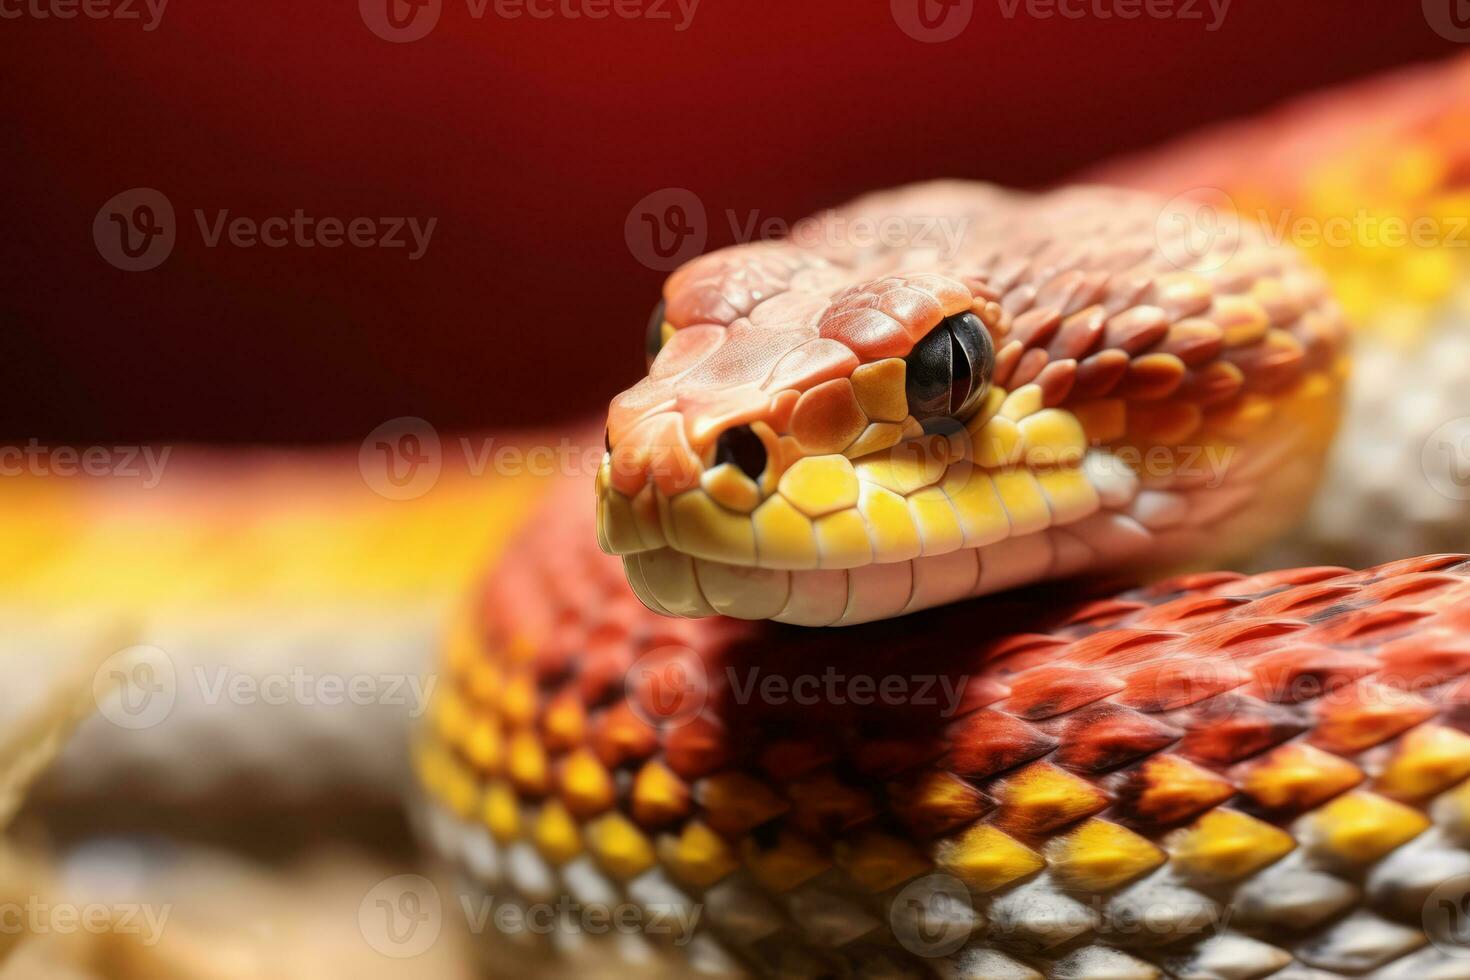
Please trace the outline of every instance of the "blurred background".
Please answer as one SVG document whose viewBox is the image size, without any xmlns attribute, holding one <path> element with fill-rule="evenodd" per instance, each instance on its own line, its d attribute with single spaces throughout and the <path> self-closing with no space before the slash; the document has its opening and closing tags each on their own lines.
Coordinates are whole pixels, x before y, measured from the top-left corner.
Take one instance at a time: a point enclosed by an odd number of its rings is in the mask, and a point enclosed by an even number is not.
<svg viewBox="0 0 1470 980">
<path fill-rule="evenodd" d="M 418 415 L 449 431 L 555 422 L 595 411 L 641 369 L 640 333 L 662 278 L 624 240 L 627 218 L 646 196 L 669 187 L 691 190 L 706 208 L 708 248 L 730 243 L 755 221 L 795 219 L 877 187 L 938 176 L 982 178 L 1020 187 L 1048 184 L 1098 160 L 1384 68 L 1452 54 L 1459 46 L 1430 28 L 1420 4 L 1260 3 L 1194 0 L 1173 19 L 1036 18 L 1002 0 L 965 0 L 955 9 L 971 19 L 954 39 L 926 44 L 902 29 L 889 2 L 664 0 L 639 19 L 498 17 L 496 1 L 432 0 L 414 24 L 424 37 L 394 44 L 373 31 L 353 0 L 306 4 L 275 0 L 217 7 L 133 0 L 134 19 L 7 18 L 0 70 L 0 168 L 7 186 L 0 265 L 0 434 L 53 441 L 357 442 L 385 419 Z M 313 220 L 397 217 L 437 222 L 420 258 L 409 248 L 209 245 L 197 222 L 291 216 L 298 208 Z M 122 272 L 103 259 L 91 235 L 95 214 L 116 194 L 144 186 L 171 201 L 178 229 L 171 255 L 148 274 Z M 51 0 L 5 0 L 14 9 Z"/>
<path fill-rule="evenodd" d="M 1125 4 L 997 0 L 778 3 L 758 0 L 388 0 L 200 5 L 173 0 L 0 0 L 0 176 L 0 649 L 10 681 L 0 703 L 0 815 L 11 827 L 0 861 L 0 977 L 456 976 L 467 961 L 452 937 L 400 959 L 358 918 L 384 884 L 422 871 L 406 813 L 407 730 L 424 716 L 439 634 L 544 489 L 521 450 L 534 444 L 575 458 L 609 398 L 643 373 L 643 327 L 668 270 L 695 253 L 780 232 L 805 215 L 878 187 L 941 176 L 1040 188 L 1078 174 L 1162 191 L 1223 190 L 1252 215 L 1470 215 L 1470 73 L 1461 0 L 1367 5 L 1176 0 L 1166 18 L 1101 16 Z M 1263 562 L 1364 562 L 1439 548 L 1470 550 L 1469 293 L 1466 251 L 1365 248 L 1315 252 L 1363 330 L 1363 365 L 1331 495 L 1296 540 Z M 56 908 L 171 912 L 165 932 L 58 929 Z M 1330 107 L 1274 108 L 1316 90 L 1337 91 Z M 1370 79 L 1414 64 L 1431 67 L 1385 84 Z M 1211 125 L 1244 116 L 1266 121 L 1210 134 Z M 360 699 L 331 685 L 365 680 Z M 1159 158 L 1135 155 L 1183 137 Z"/>
</svg>

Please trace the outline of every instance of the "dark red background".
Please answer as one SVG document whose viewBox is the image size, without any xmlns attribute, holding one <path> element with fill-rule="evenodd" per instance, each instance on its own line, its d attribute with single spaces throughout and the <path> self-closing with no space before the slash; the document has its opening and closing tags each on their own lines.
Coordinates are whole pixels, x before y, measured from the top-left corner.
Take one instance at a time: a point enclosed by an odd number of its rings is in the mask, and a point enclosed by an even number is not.
<svg viewBox="0 0 1470 980">
<path fill-rule="evenodd" d="M 887 0 L 703 0 L 690 30 L 676 34 L 669 22 L 471 19 L 463 0 L 446 0 L 439 26 L 421 42 L 391 45 L 368 31 L 353 0 L 173 1 L 153 34 L 133 22 L 23 19 L 0 22 L 0 167 L 6 200 L 0 248 L 0 436 L 74 441 L 195 438 L 225 440 L 357 439 L 386 418 L 415 413 L 446 429 L 555 420 L 597 408 L 641 371 L 641 331 L 662 275 L 638 263 L 623 239 L 629 208 L 663 186 L 689 187 L 710 210 L 710 247 L 731 239 L 723 211 L 790 219 L 877 186 L 943 174 L 1026 185 L 1050 182 L 1095 159 L 1270 104 L 1289 94 L 1456 49 L 1429 29 L 1417 2 L 1235 0 L 1222 30 L 1207 34 L 1201 21 L 1004 20 L 997 0 L 977 0 L 974 22 L 956 42 L 920 44 L 896 27 Z M 438 226 L 426 257 L 409 264 L 401 251 L 203 248 L 191 209 L 264 217 L 300 208 L 315 216 L 437 215 Z M 127 274 L 104 263 L 90 238 L 93 216 L 110 196 L 136 185 L 161 189 L 179 212 L 179 246 L 158 270 Z"/>
</svg>

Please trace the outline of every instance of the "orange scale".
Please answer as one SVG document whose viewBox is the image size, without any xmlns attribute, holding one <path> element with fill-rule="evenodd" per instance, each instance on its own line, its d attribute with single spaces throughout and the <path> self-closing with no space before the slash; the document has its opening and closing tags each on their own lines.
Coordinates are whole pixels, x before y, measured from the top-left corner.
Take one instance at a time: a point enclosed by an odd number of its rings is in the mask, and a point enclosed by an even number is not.
<svg viewBox="0 0 1470 980">
<path fill-rule="evenodd" d="M 660 351 L 650 368 L 648 376 L 656 380 L 669 379 L 692 369 L 717 349 L 725 340 L 726 328 L 711 324 L 701 324 L 678 329 Z"/>
<path fill-rule="evenodd" d="M 1145 603 L 1134 600 L 1112 598 L 1086 603 L 1065 620 L 1063 626 L 1083 625 L 1104 628 L 1117 624 L 1133 614 L 1151 608 Z"/>
<path fill-rule="evenodd" d="M 1271 650 L 1256 659 L 1250 666 L 1254 681 L 1243 693 L 1274 703 L 1296 703 L 1317 698 L 1379 670 L 1381 666 L 1380 659 L 1369 654 L 1310 643 L 1302 643 Z"/>
<path fill-rule="evenodd" d="M 1255 652 L 1257 648 L 1277 645 L 1278 638 L 1309 628 L 1309 624 L 1297 620 L 1258 618 L 1242 619 L 1202 630 L 1195 634 L 1190 643 L 1190 649 L 1196 651 L 1229 651 L 1232 656 L 1245 656 Z"/>
<path fill-rule="evenodd" d="M 1273 571 L 1259 574 L 1248 578 L 1242 577 L 1237 584 L 1242 595 L 1265 592 L 1283 587 L 1290 587 L 1314 584 L 1332 579 L 1342 578 L 1344 586 L 1365 582 L 1367 576 L 1339 566 L 1318 566 Z"/>
<path fill-rule="evenodd" d="M 1184 822 L 1229 800 L 1236 792 L 1236 786 L 1231 780 L 1211 770 L 1174 754 L 1159 754 L 1147 759 L 1124 774 L 1114 789 L 1116 799 L 1113 816 L 1122 823 L 1137 828 L 1156 828 Z"/>
<path fill-rule="evenodd" d="M 1372 680 L 1364 680 L 1338 690 L 1316 702 L 1317 724 L 1310 737 L 1312 743 L 1324 749 L 1341 754 L 1353 754 L 1388 740 L 1437 714 L 1436 707 L 1418 695 L 1398 687 L 1379 684 Z"/>
<path fill-rule="evenodd" d="M 1456 633 L 1438 633 L 1429 629 L 1392 641 L 1379 649 L 1376 659 L 1386 676 L 1392 677 L 1414 688 L 1441 683 L 1470 671 L 1470 638 Z"/>
<path fill-rule="evenodd" d="M 988 706 L 1002 700 L 1010 694 L 1011 688 L 996 678 L 988 676 L 976 676 L 972 674 L 964 676 L 958 684 L 960 688 L 957 702 L 954 707 L 954 715 L 960 716 Z"/>
<path fill-rule="evenodd" d="M 1031 309 L 1016 317 L 1009 335 L 1010 340 L 1017 342 L 1028 354 L 1035 350 L 1045 348 L 1051 343 L 1062 323 L 1062 317 L 1057 309 L 1049 307 Z M 1018 387 L 1021 382 L 1016 382 L 1014 386 Z"/>
<path fill-rule="evenodd" d="M 1240 597 L 1222 596 L 1184 596 L 1149 608 L 1135 619 L 1134 625 L 1141 627 L 1159 628 L 1180 627 L 1198 619 L 1214 619 L 1227 610 L 1247 604 L 1249 600 Z"/>
<path fill-rule="evenodd" d="M 1029 721 L 1042 719 L 1065 713 L 1094 702 L 1124 689 L 1126 685 L 1122 679 L 1094 670 L 1056 666 L 1030 669 L 1010 682 L 1010 695 L 1000 706 L 1007 713 Z"/>
<path fill-rule="evenodd" d="M 1363 589 L 1362 593 L 1365 599 L 1381 602 L 1413 595 L 1424 601 L 1438 595 L 1443 595 L 1447 590 L 1462 591 L 1467 583 L 1462 576 L 1428 573 L 1406 575 L 1399 578 L 1375 583 Z"/>
<path fill-rule="evenodd" d="M 1202 659 L 1182 655 L 1178 658 L 1151 664 L 1125 674 L 1126 686 L 1114 699 L 1117 703 L 1146 712 L 1160 712 L 1183 708 L 1241 686 L 1251 679 L 1251 674 L 1230 662 L 1216 658 Z"/>
<path fill-rule="evenodd" d="M 986 645 L 982 653 L 982 661 L 987 664 L 995 664 L 1008 657 L 1032 653 L 1055 653 L 1057 647 L 1068 645 L 1072 641 L 1051 635 L 1031 633 L 1017 633 L 995 642 Z"/>
<path fill-rule="evenodd" d="M 973 713 L 949 726 L 945 733 L 951 744 L 947 759 L 948 767 L 962 777 L 976 779 L 994 775 L 1047 754 L 1058 746 L 1058 740 L 1020 719 L 995 710 L 985 709 Z"/>
<path fill-rule="evenodd" d="M 912 341 L 901 324 L 884 312 L 869 308 L 857 308 L 828 313 L 823 319 L 820 330 L 822 337 L 834 340 L 848 348 L 864 361 L 906 355 L 912 347 Z"/>
<path fill-rule="evenodd" d="M 815 836 L 836 837 L 874 819 L 879 811 L 870 793 L 844 783 L 829 771 L 815 774 L 784 787 L 784 794 L 792 802 L 792 822 L 798 829 Z"/>
<path fill-rule="evenodd" d="M 1079 362 L 1072 396 L 1080 401 L 1110 395 L 1128 371 L 1131 360 L 1125 352 L 1114 349 L 1105 349 Z"/>
<path fill-rule="evenodd" d="M 1306 619 L 1314 612 L 1357 595 L 1361 591 L 1357 586 L 1329 583 L 1320 585 L 1304 586 L 1272 594 L 1252 602 L 1248 611 L 1252 616 L 1278 616 L 1289 613 L 1300 619 Z"/>
<path fill-rule="evenodd" d="M 707 714 L 701 714 L 686 723 L 672 728 L 665 733 L 663 760 L 674 773 L 686 780 L 694 780 L 715 771 L 730 760 L 730 740 L 725 726 Z"/>
<path fill-rule="evenodd" d="M 1226 693 L 1182 712 L 1177 721 L 1188 730 L 1178 746 L 1180 754 L 1201 764 L 1222 766 L 1235 763 L 1277 745 L 1306 731 L 1309 726 L 1305 720 L 1305 713 L 1291 706 L 1277 705 L 1233 693 Z"/>
<path fill-rule="evenodd" d="M 973 785 L 949 772 L 930 770 L 887 784 L 887 803 L 902 824 L 917 836 L 924 838 L 936 837 L 980 820 L 994 809 L 996 802 Z"/>
<path fill-rule="evenodd" d="M 657 732 L 645 721 L 636 714 L 627 700 L 620 700 L 617 704 L 596 716 L 591 725 L 589 743 L 600 761 L 610 768 L 645 759 L 654 753 L 658 746 Z"/>
<path fill-rule="evenodd" d="M 1470 561 L 1470 555 L 1462 554 L 1435 554 L 1394 561 L 1370 568 L 1361 573 L 1364 581 L 1375 581 L 1417 573 L 1440 571 Z"/>
<path fill-rule="evenodd" d="M 585 736 L 587 727 L 586 709 L 580 696 L 574 688 L 568 687 L 557 694 L 549 701 L 541 719 L 541 726 L 547 747 L 554 752 L 567 751 L 579 745 Z"/>
<path fill-rule="evenodd" d="M 1380 607 L 1355 611 L 1336 617 L 1329 623 L 1322 623 L 1317 630 L 1317 635 L 1325 642 L 1344 642 L 1361 641 L 1378 634 L 1392 633 L 1401 635 L 1413 624 L 1434 614 L 1429 610 L 1410 608 Z M 1385 640 L 1390 637 L 1382 636 L 1379 640 Z"/>
<path fill-rule="evenodd" d="M 1061 746 L 1051 758 L 1058 765 L 1081 772 L 1094 773 L 1112 770 L 1167 747 L 1180 739 L 1184 733 L 1163 720 L 1119 705 L 1105 702 L 1087 707 L 1044 723 L 1042 728 L 1060 741 Z"/>
<path fill-rule="evenodd" d="M 1187 633 L 1173 631 L 1136 629 L 1118 629 L 1095 634 L 1076 641 L 1068 650 L 1066 659 L 1071 663 L 1121 665 L 1139 664 L 1163 655 L 1173 649 L 1178 642 L 1188 639 Z"/>
<path fill-rule="evenodd" d="M 1239 584 L 1251 581 L 1241 574 L 1233 572 L 1205 572 L 1182 575 L 1162 580 L 1144 588 L 1141 594 L 1147 597 L 1158 598 L 1171 597 L 1179 593 L 1197 593 L 1211 591 L 1220 594 L 1249 595 L 1254 590 L 1247 588 L 1238 588 Z M 1220 593 L 1221 589 L 1226 586 L 1237 587 L 1230 593 Z"/>
<path fill-rule="evenodd" d="M 1047 365 L 1049 360 L 1047 353 L 1044 349 L 1028 349 L 1020 357 L 1008 382 L 1012 388 L 1018 388 L 1037 379 Z"/>
<path fill-rule="evenodd" d="M 992 383 L 995 387 L 1007 390 L 1011 388 L 1011 377 L 1024 351 L 1024 346 L 1018 341 L 1011 339 L 997 349 L 992 374 Z"/>
</svg>

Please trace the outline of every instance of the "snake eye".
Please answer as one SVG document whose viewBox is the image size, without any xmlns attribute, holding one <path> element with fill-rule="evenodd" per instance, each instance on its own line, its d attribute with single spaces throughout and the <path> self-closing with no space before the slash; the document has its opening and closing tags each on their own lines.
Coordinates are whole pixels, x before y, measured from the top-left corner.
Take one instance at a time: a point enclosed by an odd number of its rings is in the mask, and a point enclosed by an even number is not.
<svg viewBox="0 0 1470 980">
<path fill-rule="evenodd" d="M 645 344 L 647 362 L 650 366 L 663 346 L 663 325 L 665 321 L 665 303 L 661 300 L 654 309 L 651 315 L 646 329 Z"/>
<path fill-rule="evenodd" d="M 942 419 L 964 419 L 973 412 L 988 391 L 994 367 L 994 348 L 988 330 L 975 314 L 967 312 L 947 317 L 916 345 L 906 359 L 906 392 L 910 414 L 921 423 Z"/>
<path fill-rule="evenodd" d="M 716 443 L 715 464 L 732 463 L 753 480 L 758 480 L 766 468 L 767 454 L 764 444 L 760 438 L 749 426 L 742 425 L 728 429 L 721 433 Z"/>
</svg>

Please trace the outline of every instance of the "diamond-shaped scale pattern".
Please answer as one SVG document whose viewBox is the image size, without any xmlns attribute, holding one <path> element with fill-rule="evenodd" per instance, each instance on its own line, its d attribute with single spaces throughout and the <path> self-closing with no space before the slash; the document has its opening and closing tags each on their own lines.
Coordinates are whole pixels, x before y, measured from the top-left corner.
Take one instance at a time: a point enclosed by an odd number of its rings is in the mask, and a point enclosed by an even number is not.
<svg viewBox="0 0 1470 980">
<path fill-rule="evenodd" d="M 1106 599 L 1049 592 L 985 599 L 869 626 L 821 631 L 722 620 L 672 621 L 648 613 L 624 587 L 618 565 L 574 541 L 582 519 L 535 531 L 510 561 L 542 591 L 495 576 L 464 622 L 479 650 L 449 664 L 416 748 L 438 846 L 486 891 L 522 902 L 624 903 L 640 911 L 639 943 L 582 936 L 609 957 L 637 952 L 708 974 L 839 975 L 862 968 L 878 976 L 1180 976 L 1357 975 L 1448 963 L 1423 912 L 1437 887 L 1470 873 L 1470 658 L 1445 654 L 1470 623 L 1470 559 L 1437 555 L 1356 572 L 1337 569 L 1180 577 Z M 544 939 L 548 956 L 571 944 Z"/>
</svg>

